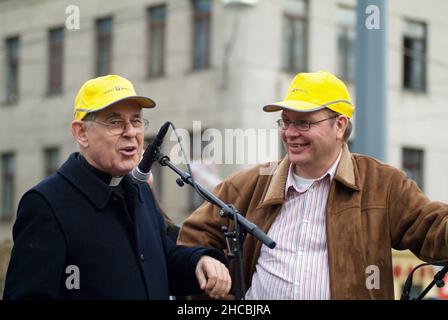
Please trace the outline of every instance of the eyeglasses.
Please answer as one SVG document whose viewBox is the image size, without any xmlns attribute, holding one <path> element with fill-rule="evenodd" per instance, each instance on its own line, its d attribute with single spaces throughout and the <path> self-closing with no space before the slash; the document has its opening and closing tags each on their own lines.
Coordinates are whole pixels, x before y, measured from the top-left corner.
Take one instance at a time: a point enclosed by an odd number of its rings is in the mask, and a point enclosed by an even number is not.
<svg viewBox="0 0 448 320">
<path fill-rule="evenodd" d="M 285 119 L 280 119 L 276 121 L 278 125 L 282 130 L 286 130 L 289 126 L 291 124 L 293 124 L 295 129 L 302 132 L 307 131 L 310 129 L 311 125 L 314 125 L 327 120 L 333 119 L 338 117 L 338 115 L 336 115 L 331 117 L 317 121 L 314 122 L 306 120 L 297 120 L 293 121 Z"/>
<path fill-rule="evenodd" d="M 105 122 L 94 120 L 83 120 L 97 123 L 106 127 L 111 134 L 116 135 L 120 135 L 127 130 L 127 127 L 129 123 L 130 123 L 137 133 L 140 133 L 146 131 L 149 126 L 149 121 L 146 119 L 133 119 L 128 122 L 121 119 L 112 119 L 111 121 Z"/>
</svg>

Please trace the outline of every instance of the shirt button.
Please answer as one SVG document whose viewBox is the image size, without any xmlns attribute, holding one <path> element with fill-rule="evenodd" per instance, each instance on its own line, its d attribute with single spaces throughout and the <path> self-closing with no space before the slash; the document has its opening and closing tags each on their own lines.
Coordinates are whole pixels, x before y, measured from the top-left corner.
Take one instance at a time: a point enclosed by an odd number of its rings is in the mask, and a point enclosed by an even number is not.
<svg viewBox="0 0 448 320">
<path fill-rule="evenodd" d="M 143 264 L 145 260 L 143 253 L 140 255 L 140 259 Z"/>
</svg>

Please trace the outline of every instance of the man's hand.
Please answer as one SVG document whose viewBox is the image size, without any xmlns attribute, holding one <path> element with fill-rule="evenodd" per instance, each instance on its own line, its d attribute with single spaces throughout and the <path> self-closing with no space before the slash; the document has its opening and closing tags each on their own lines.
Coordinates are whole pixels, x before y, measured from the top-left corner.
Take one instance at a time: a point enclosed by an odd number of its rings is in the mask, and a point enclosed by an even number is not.
<svg viewBox="0 0 448 320">
<path fill-rule="evenodd" d="M 210 297 L 215 299 L 222 298 L 230 291 L 231 287 L 231 279 L 230 275 L 226 266 L 219 261 L 209 256 L 204 255 L 200 259 L 197 264 L 195 273 L 201 289 L 205 291 Z"/>
</svg>

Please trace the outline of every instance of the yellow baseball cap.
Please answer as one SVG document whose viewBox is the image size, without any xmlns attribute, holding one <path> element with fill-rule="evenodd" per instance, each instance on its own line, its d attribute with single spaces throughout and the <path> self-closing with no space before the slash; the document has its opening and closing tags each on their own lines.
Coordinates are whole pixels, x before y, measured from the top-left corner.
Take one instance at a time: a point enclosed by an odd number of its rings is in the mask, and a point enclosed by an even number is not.
<svg viewBox="0 0 448 320">
<path fill-rule="evenodd" d="M 355 109 L 345 84 L 339 79 L 331 73 L 324 71 L 320 71 L 313 73 L 300 73 L 295 76 L 288 89 L 286 96 L 283 101 L 270 104 L 263 107 L 263 110 L 267 112 L 273 112 L 285 109 L 302 112 L 310 112 L 320 110 L 324 108 L 328 108 L 336 112 L 351 118 Z"/>
<path fill-rule="evenodd" d="M 129 80 L 117 75 L 106 75 L 89 80 L 84 83 L 80 89 L 75 99 L 74 108 L 74 118 L 77 120 L 81 120 L 89 113 L 98 111 L 124 100 L 135 100 L 142 108 L 153 108 L 156 104 L 152 99 L 142 96 L 138 96 L 135 91 L 133 84 Z"/>
</svg>

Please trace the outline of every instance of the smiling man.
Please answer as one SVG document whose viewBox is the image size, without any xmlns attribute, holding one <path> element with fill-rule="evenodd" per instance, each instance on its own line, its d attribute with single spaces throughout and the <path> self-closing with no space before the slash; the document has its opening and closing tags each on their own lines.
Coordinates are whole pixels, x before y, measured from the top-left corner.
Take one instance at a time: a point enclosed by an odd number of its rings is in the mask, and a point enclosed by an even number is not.
<svg viewBox="0 0 448 320">
<path fill-rule="evenodd" d="M 328 72 L 298 73 L 291 84 L 284 100 L 264 106 L 266 112 L 281 112 L 281 118 L 277 122 L 287 154 L 284 159 L 274 165 L 264 164 L 234 174 L 216 187 L 215 192 L 224 202 L 234 204 L 237 209 L 269 235 L 278 245 L 271 250 L 249 235 L 244 243 L 243 249 L 246 299 L 394 299 L 391 248 L 400 250 L 409 249 L 422 260 L 433 261 L 448 258 L 448 205 L 438 202 L 431 202 L 412 181 L 401 171 L 370 157 L 350 153 L 346 144 L 351 132 L 351 118 L 355 109 L 344 82 Z M 183 225 L 177 243 L 226 249 L 226 244 L 220 228 L 227 223 L 213 206 L 206 204 L 193 213 Z M 369 283 L 372 269 L 378 271 L 374 276 L 376 283 Z M 265 174 L 268 168 L 275 168 L 270 175 Z"/>
<path fill-rule="evenodd" d="M 110 75 L 86 81 L 76 96 L 72 132 L 81 152 L 72 154 L 56 173 L 26 192 L 19 204 L 17 216 L 13 231 L 14 245 L 7 274 L 4 299 L 167 299 L 171 295 L 185 295 L 204 291 L 214 298 L 222 297 L 230 290 L 231 282 L 223 254 L 217 250 L 177 246 L 166 235 L 164 222 L 147 183 L 138 183 L 130 177 L 129 172 L 139 163 L 142 153 L 144 133 L 148 126 L 148 120 L 142 118 L 142 108 L 152 108 L 156 105 L 151 99 L 137 95 L 131 82 L 119 76 Z"/>
</svg>

